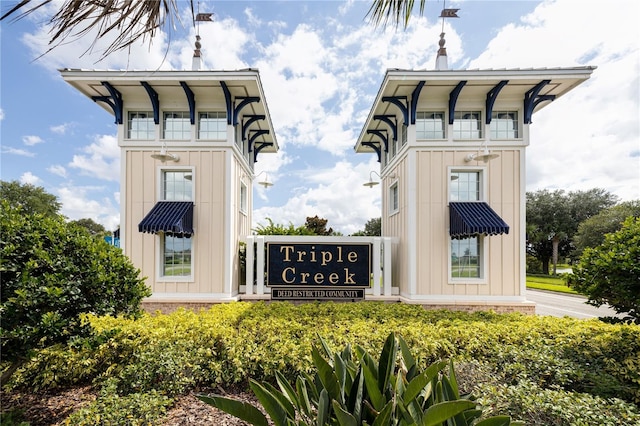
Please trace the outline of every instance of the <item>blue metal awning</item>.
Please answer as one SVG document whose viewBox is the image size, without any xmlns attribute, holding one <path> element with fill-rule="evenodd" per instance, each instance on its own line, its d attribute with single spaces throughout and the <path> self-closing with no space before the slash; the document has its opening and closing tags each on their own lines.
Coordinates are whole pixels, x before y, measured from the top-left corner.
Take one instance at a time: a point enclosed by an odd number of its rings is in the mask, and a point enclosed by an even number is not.
<svg viewBox="0 0 640 426">
<path fill-rule="evenodd" d="M 193 226 L 193 201 L 159 201 L 151 210 L 138 225 L 139 232 L 157 233 L 161 232 L 172 235 L 184 236 L 188 237 L 194 233 Z"/>
<path fill-rule="evenodd" d="M 452 238 L 464 238 L 476 235 L 491 235 L 508 234 L 510 228 L 497 213 L 485 202 L 449 202 L 450 224 L 450 228 L 449 233 Z"/>
</svg>

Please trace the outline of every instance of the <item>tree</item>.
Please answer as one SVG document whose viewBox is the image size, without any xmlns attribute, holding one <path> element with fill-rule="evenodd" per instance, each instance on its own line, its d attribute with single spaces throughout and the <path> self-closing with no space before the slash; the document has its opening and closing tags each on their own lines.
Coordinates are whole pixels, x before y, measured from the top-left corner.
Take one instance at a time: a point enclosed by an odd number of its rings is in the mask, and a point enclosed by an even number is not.
<svg viewBox="0 0 640 426">
<path fill-rule="evenodd" d="M 61 205 L 56 196 L 46 192 L 44 188 L 30 184 L 22 184 L 15 180 L 10 182 L 0 181 L 0 199 L 6 200 L 13 208 L 21 207 L 24 214 L 34 214 L 39 213 L 48 216 L 58 216 Z"/>
<path fill-rule="evenodd" d="M 47 21 L 51 26 L 50 51 L 60 45 L 69 43 L 95 30 L 96 34 L 94 43 L 105 37 L 113 37 L 113 40 L 103 53 L 102 58 L 116 51 L 124 49 L 139 40 L 145 41 L 148 36 L 149 44 L 159 28 L 165 27 L 170 32 L 175 26 L 175 22 L 180 22 L 180 15 L 178 7 L 178 0 L 135 1 L 123 0 L 80 1 L 66 0 L 55 14 Z M 39 10 L 49 4 L 52 0 L 22 0 L 0 17 L 0 21 L 13 16 L 14 20 L 20 19 Z M 194 1 L 189 1 L 193 21 L 195 22 Z"/>
<path fill-rule="evenodd" d="M 573 238 L 573 244 L 575 247 L 574 257 L 578 259 L 587 247 L 596 247 L 603 243 L 605 239 L 605 234 L 613 233 L 621 229 L 623 223 L 628 216 L 640 217 L 640 200 L 635 200 L 621 203 L 612 207 L 603 210 L 599 213 L 587 219 L 579 224 L 577 232 Z"/>
<path fill-rule="evenodd" d="M 573 268 L 573 272 L 568 279 L 569 285 L 578 291 L 588 296 L 588 303 L 595 306 L 606 304 L 610 305 L 617 313 L 628 314 L 628 318 L 640 325 L 640 218 L 629 217 L 624 222 L 621 229 L 611 234 L 607 234 L 603 243 L 595 248 L 586 248 L 577 266 Z"/>
<path fill-rule="evenodd" d="M 85 218 L 76 220 L 70 222 L 70 224 L 84 228 L 92 235 L 101 237 L 110 235 L 110 232 L 106 230 L 104 226 L 96 222 L 90 218 Z"/>
<path fill-rule="evenodd" d="M 555 275 L 558 256 L 568 256 L 573 249 L 571 240 L 581 222 L 597 214 L 602 210 L 615 204 L 617 200 L 616 196 L 602 189 L 597 188 L 586 191 L 577 191 L 566 194 L 563 190 L 528 192 L 526 196 L 527 200 L 526 210 L 527 234 L 527 252 L 538 259 L 542 264 L 543 273 L 549 274 L 549 263 L 553 260 Z"/>
<path fill-rule="evenodd" d="M 305 227 L 311 231 L 315 235 L 325 236 L 330 235 L 334 235 L 334 232 L 332 228 L 327 229 L 326 227 L 329 220 L 323 218 L 319 218 L 317 215 L 313 217 L 306 217 Z"/>
<path fill-rule="evenodd" d="M 114 315 L 137 316 L 141 314 L 140 303 L 143 298 L 152 294 L 140 276 L 140 272 L 120 250 L 99 239 L 94 238 L 84 229 L 66 223 L 61 216 L 46 216 L 42 214 L 28 214 L 20 207 L 10 206 L 8 202 L 0 200 L 0 260 L 1 287 L 0 302 L 0 334 L 3 372 L 0 382 L 4 383 L 20 365 L 30 357 L 30 351 L 69 341 L 72 337 L 82 335 L 86 328 L 81 319 L 81 313 L 94 313 L 98 315 Z"/>
<path fill-rule="evenodd" d="M 351 235 L 356 236 L 382 236 L 381 227 L 381 218 L 373 218 L 366 222 L 364 231 L 358 231 Z"/>
<path fill-rule="evenodd" d="M 267 217 L 268 225 L 266 226 L 259 224 L 254 230 L 257 235 L 314 235 L 312 231 L 305 226 L 304 225 L 296 227 L 291 223 L 287 226 L 280 224 L 275 224 L 272 219 L 268 218 Z"/>
</svg>

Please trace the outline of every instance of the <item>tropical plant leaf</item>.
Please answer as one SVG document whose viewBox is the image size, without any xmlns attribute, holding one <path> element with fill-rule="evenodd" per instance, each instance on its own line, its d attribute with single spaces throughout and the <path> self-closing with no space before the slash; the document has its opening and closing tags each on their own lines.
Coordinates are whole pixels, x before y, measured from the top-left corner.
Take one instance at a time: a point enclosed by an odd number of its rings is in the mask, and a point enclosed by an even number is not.
<svg viewBox="0 0 640 426">
<path fill-rule="evenodd" d="M 327 391 L 330 398 L 340 401 L 342 404 L 344 401 L 338 380 L 332 367 L 321 355 L 315 346 L 312 349 L 312 359 L 317 371 L 318 376 L 323 386 Z"/>
<path fill-rule="evenodd" d="M 251 404 L 232 399 L 217 395 L 212 396 L 202 395 L 198 395 L 199 399 L 206 403 L 255 426 L 268 426 L 268 422 L 266 416 L 259 410 Z"/>
<path fill-rule="evenodd" d="M 449 365 L 449 382 L 453 391 L 455 396 L 455 400 L 460 398 L 459 391 L 459 387 L 457 381 L 457 379 L 455 373 L 453 362 L 454 361 L 450 360 Z"/>
<path fill-rule="evenodd" d="M 392 377 L 396 361 L 397 347 L 394 333 L 391 333 L 386 340 L 381 353 L 378 370 L 378 382 L 379 390 L 384 393 L 388 386 Z"/>
<path fill-rule="evenodd" d="M 355 417 L 341 407 L 337 401 L 333 400 L 332 403 L 333 409 L 337 419 L 340 426 L 358 426 L 358 422 Z"/>
<path fill-rule="evenodd" d="M 410 349 L 407 344 L 405 340 L 400 336 L 397 337 L 400 349 L 403 362 L 408 372 L 412 370 L 416 365 L 415 359 L 411 353 Z"/>
<path fill-rule="evenodd" d="M 316 426 L 324 426 L 328 424 L 330 412 L 330 408 L 329 397 L 328 393 L 326 389 L 322 389 L 319 396 L 317 416 L 317 421 Z"/>
<path fill-rule="evenodd" d="M 456 401 L 447 401 L 436 404 L 428 408 L 425 412 L 422 425 L 425 426 L 436 426 L 464 411 L 475 408 L 476 404 L 470 401 L 462 400 L 458 400 Z"/>
<path fill-rule="evenodd" d="M 265 381 L 262 385 L 279 403 L 286 411 L 288 415 L 288 417 L 292 419 L 296 417 L 296 411 L 293 405 L 286 395 L 269 383 Z"/>
<path fill-rule="evenodd" d="M 393 406 L 393 401 L 388 401 L 386 405 L 380 410 L 377 416 L 372 425 L 373 426 L 386 426 L 391 425 L 392 414 Z"/>
<path fill-rule="evenodd" d="M 431 365 L 420 374 L 410 381 L 406 388 L 403 398 L 406 403 L 415 399 L 421 392 L 436 376 L 446 365 L 445 360 Z"/>
<path fill-rule="evenodd" d="M 251 378 L 250 382 L 250 386 L 252 390 L 269 416 L 276 426 L 287 426 L 287 410 L 281 405 L 280 401 L 263 386 Z"/>
<path fill-rule="evenodd" d="M 300 403 L 299 398 L 294 389 L 288 381 L 280 371 L 276 371 L 276 381 L 281 391 L 290 403 L 298 408 L 302 408 Z"/>
<path fill-rule="evenodd" d="M 477 422 L 475 426 L 508 426 L 512 424 L 511 419 L 509 416 L 495 416 L 490 418 L 482 420 L 483 421 Z M 516 423 L 517 422 L 512 423 L 515 425 Z"/>
<path fill-rule="evenodd" d="M 360 368 L 354 380 L 351 388 L 349 393 L 349 397 L 346 403 L 347 408 L 354 416 L 360 424 L 362 420 L 362 404 L 364 396 L 364 376 L 361 368 Z"/>
<path fill-rule="evenodd" d="M 300 408 L 307 416 L 311 415 L 312 410 L 305 379 L 299 376 L 296 381 L 296 388 L 298 396 L 299 404 Z"/>
<path fill-rule="evenodd" d="M 377 379 L 375 374 L 371 367 L 367 364 L 363 363 L 361 365 L 364 376 L 365 383 L 367 392 L 371 401 L 373 408 L 377 411 L 381 411 L 386 403 L 385 399 L 382 393 L 379 388 Z"/>
</svg>

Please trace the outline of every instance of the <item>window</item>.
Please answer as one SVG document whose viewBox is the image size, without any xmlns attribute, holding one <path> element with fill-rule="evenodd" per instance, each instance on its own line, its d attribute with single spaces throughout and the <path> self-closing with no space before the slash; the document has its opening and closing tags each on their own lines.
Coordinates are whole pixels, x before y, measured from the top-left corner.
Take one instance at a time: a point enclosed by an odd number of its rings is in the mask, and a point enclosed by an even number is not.
<svg viewBox="0 0 640 426">
<path fill-rule="evenodd" d="M 478 139 L 482 138 L 481 115 L 480 111 L 457 111 L 454 113 L 453 134 L 453 139 Z"/>
<path fill-rule="evenodd" d="M 248 199 L 247 195 L 248 195 L 247 189 L 247 185 L 243 182 L 241 182 L 240 191 L 240 211 L 246 213 L 247 211 Z"/>
<path fill-rule="evenodd" d="M 163 138 L 166 139 L 187 140 L 191 139 L 191 125 L 189 112 L 164 112 L 164 129 Z"/>
<path fill-rule="evenodd" d="M 134 111 L 128 113 L 127 128 L 127 138 L 132 139 L 136 139 L 151 140 L 155 139 L 155 125 L 153 117 L 153 112 L 144 111 L 142 112 Z"/>
<path fill-rule="evenodd" d="M 227 140 L 227 124 L 226 113 L 222 112 L 200 112 L 198 120 L 198 139 L 206 139 Z"/>
<path fill-rule="evenodd" d="M 444 139 L 445 135 L 444 118 L 444 112 L 418 112 L 416 119 L 416 139 Z"/>
<path fill-rule="evenodd" d="M 192 237 L 180 237 L 167 235 L 163 235 L 163 255 L 162 276 L 169 277 L 192 276 Z"/>
<path fill-rule="evenodd" d="M 393 214 L 399 211 L 399 196 L 398 183 L 396 182 L 390 187 L 389 194 L 389 214 Z"/>
<path fill-rule="evenodd" d="M 162 199 L 166 201 L 186 201 L 193 200 L 193 171 L 189 170 L 164 170 L 162 176 L 163 176 L 162 185 Z"/>
<path fill-rule="evenodd" d="M 481 279 L 483 276 L 483 248 L 484 240 L 482 236 L 475 236 L 471 237 L 458 239 L 450 239 L 450 277 L 453 279 Z M 466 170 L 462 171 L 453 171 L 450 173 L 449 186 L 449 201 L 481 201 L 483 196 L 481 190 L 481 180 L 482 176 L 481 171 L 475 170 Z"/>
<path fill-rule="evenodd" d="M 177 236 L 161 234 L 161 256 L 162 260 L 161 273 L 162 277 L 190 277 L 192 274 L 192 237 Z M 193 200 L 193 170 L 164 170 L 162 173 L 162 187 L 161 189 L 162 199 L 166 201 L 186 201 Z"/>
<path fill-rule="evenodd" d="M 407 144 L 408 138 L 408 127 L 407 125 L 403 123 L 402 128 L 401 142 L 401 146 L 405 146 Z"/>
<path fill-rule="evenodd" d="M 478 237 L 471 237 L 463 239 L 451 239 L 451 278 L 481 278 L 481 251 L 480 242 Z"/>
<path fill-rule="evenodd" d="M 515 139 L 519 137 L 518 132 L 518 117 L 516 111 L 495 111 L 492 113 L 491 130 L 491 139 Z"/>
<path fill-rule="evenodd" d="M 450 182 L 449 201 L 481 201 L 480 171 L 452 171 L 450 177 Z"/>
</svg>

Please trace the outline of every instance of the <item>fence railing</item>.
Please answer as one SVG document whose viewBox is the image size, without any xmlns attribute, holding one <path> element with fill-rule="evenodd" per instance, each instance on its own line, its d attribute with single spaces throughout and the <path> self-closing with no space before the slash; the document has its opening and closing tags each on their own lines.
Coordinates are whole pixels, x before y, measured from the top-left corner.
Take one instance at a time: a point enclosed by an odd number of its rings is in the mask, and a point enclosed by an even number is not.
<svg viewBox="0 0 640 426">
<path fill-rule="evenodd" d="M 245 256 L 245 286 L 241 286 L 240 294 L 263 296 L 269 294 L 271 290 L 265 281 L 265 277 L 267 270 L 266 248 L 268 243 L 313 244 L 371 244 L 371 272 L 370 287 L 365 289 L 365 295 L 376 296 L 391 296 L 398 293 L 392 286 L 392 239 L 388 237 L 357 237 L 317 236 L 260 236 L 252 235 L 245 238 L 246 247 Z"/>
</svg>

